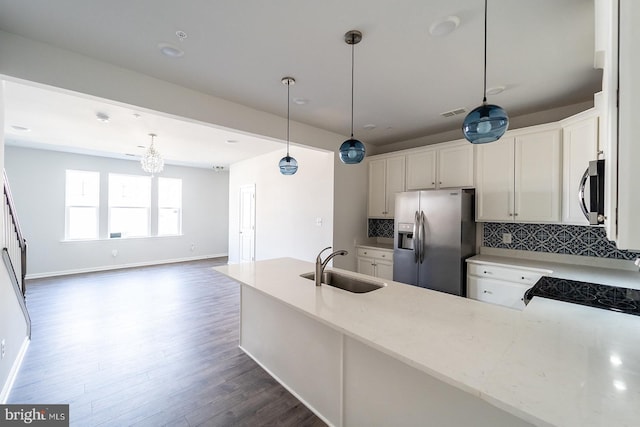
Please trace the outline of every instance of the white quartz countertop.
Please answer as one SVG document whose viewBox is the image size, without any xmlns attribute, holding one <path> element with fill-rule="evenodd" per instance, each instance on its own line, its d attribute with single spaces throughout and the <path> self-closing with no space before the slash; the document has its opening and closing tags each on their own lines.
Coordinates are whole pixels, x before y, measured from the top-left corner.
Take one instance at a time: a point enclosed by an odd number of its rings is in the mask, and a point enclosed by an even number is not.
<svg viewBox="0 0 640 427">
<path fill-rule="evenodd" d="M 357 248 L 366 248 L 380 250 L 384 250 L 393 252 L 393 244 L 380 243 L 376 243 L 364 244 L 365 243 L 356 245 Z"/>
<path fill-rule="evenodd" d="M 313 263 L 287 258 L 216 267 L 219 272 L 275 298 L 301 312 L 447 383 L 473 394 L 500 408 L 537 425 L 576 426 L 638 426 L 640 419 L 640 317 L 535 297 L 523 312 L 390 281 L 385 281 L 338 269 L 342 273 L 387 283 L 384 288 L 364 294 L 355 294 L 325 285 L 316 288 L 313 282 L 298 275 L 314 270 Z"/>
</svg>

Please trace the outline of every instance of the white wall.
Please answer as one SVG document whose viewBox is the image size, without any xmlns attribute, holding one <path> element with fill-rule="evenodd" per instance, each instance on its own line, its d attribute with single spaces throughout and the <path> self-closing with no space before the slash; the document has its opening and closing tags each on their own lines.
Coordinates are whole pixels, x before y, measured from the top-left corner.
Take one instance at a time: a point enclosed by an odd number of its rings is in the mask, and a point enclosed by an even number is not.
<svg viewBox="0 0 640 427">
<path fill-rule="evenodd" d="M 121 102 L 257 135 L 281 139 L 286 125 L 286 118 L 273 115 L 185 88 L 65 50 L 0 31 L 0 78 L 39 83 Z M 366 206 L 367 170 L 365 165 L 342 165 L 334 154 L 334 181 L 323 178 L 324 185 L 334 186 L 334 214 L 333 247 L 350 250 L 349 256 L 336 258 L 335 266 L 355 270 L 356 264 L 354 241 L 366 240 Z M 347 137 L 292 121 L 291 126 L 292 141 L 302 141 L 306 146 L 315 147 L 335 152 Z"/>
<path fill-rule="evenodd" d="M 27 325 L 8 274 L 3 261 L 0 261 L 0 341 L 5 339 L 6 351 L 5 357 L 0 360 L 0 404 L 4 403 L 8 396 L 10 383 L 15 376 L 16 371 L 21 360 L 21 351 L 27 339 Z M 0 81 L 0 164 L 4 164 L 4 84 Z M 0 230 L 4 230 L 4 215 L 0 215 Z M 7 247 L 4 233 L 0 233 L 2 237 L 2 248 Z M 0 175 L 0 184 L 4 185 L 3 179 Z"/>
<path fill-rule="evenodd" d="M 283 257 L 290 257 L 313 261 L 319 250 L 333 244 L 333 178 L 334 172 L 333 153 L 296 147 L 291 147 L 291 154 L 298 161 L 299 169 L 295 175 L 285 176 L 279 172 L 278 163 L 286 151 L 271 153 L 233 164 L 230 171 L 229 186 L 229 263 L 239 262 L 239 194 L 241 185 L 256 184 L 256 260 Z M 317 218 L 322 218 L 322 226 L 316 224 Z"/>
<path fill-rule="evenodd" d="M 28 278 L 51 275 L 191 259 L 227 255 L 228 227 L 228 173 L 217 173 L 213 170 L 166 165 L 161 177 L 182 178 L 183 194 L 183 235 L 177 236 L 124 239 L 106 239 L 87 241 L 64 241 L 65 231 L 65 169 L 91 170 L 101 172 L 101 182 L 106 183 L 108 173 L 118 173 L 144 175 L 138 161 L 132 161 L 11 146 L 5 146 L 5 167 L 14 197 L 18 215 L 28 247 Z M 107 219 L 106 185 L 101 186 L 101 217 Z M 111 256 L 114 249 L 118 251 L 117 257 Z"/>
</svg>

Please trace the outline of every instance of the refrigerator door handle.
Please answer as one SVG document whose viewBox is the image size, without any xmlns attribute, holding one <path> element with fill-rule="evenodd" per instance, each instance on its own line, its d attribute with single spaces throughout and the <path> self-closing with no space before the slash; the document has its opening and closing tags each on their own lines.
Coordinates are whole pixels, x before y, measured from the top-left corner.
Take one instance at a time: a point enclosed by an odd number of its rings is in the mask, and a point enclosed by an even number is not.
<svg viewBox="0 0 640 427">
<path fill-rule="evenodd" d="M 420 263 L 422 264 L 424 260 L 426 248 L 426 236 L 425 223 L 426 221 L 425 216 L 423 211 L 421 211 L 420 214 L 420 224 L 419 239 L 420 253 L 419 257 L 420 259 Z"/>
<path fill-rule="evenodd" d="M 413 231 L 414 245 L 414 258 L 416 265 L 419 261 L 420 255 L 420 242 L 419 227 L 419 223 L 420 219 L 418 211 L 416 211 L 414 217 Z"/>
</svg>

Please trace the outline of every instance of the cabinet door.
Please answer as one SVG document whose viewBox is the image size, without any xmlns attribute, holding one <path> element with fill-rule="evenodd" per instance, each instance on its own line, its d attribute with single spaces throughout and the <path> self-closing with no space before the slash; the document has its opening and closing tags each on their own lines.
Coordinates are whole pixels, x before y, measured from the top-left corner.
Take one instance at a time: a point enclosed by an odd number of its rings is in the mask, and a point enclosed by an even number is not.
<svg viewBox="0 0 640 427">
<path fill-rule="evenodd" d="M 406 187 L 408 191 L 413 190 L 432 189 L 436 187 L 436 150 L 430 150 L 423 152 L 407 155 L 406 160 Z"/>
<path fill-rule="evenodd" d="M 470 143 L 466 144 L 443 148 L 438 151 L 438 182 L 439 188 L 466 187 L 474 187 L 474 170 L 473 147 Z"/>
<path fill-rule="evenodd" d="M 376 272 L 375 276 L 382 279 L 389 280 L 393 280 L 393 263 L 384 261 L 377 260 L 375 261 L 376 267 Z"/>
<path fill-rule="evenodd" d="M 385 217 L 394 218 L 395 206 L 395 197 L 396 193 L 405 191 L 405 156 L 398 157 L 390 158 L 386 159 L 386 204 Z"/>
<path fill-rule="evenodd" d="M 589 161 L 597 159 L 599 124 L 599 119 L 596 115 L 564 127 L 562 140 L 563 152 L 563 181 L 562 222 L 567 224 L 588 225 L 588 222 L 583 214 L 578 200 L 579 182 L 588 166 Z M 587 184 L 585 190 L 585 199 L 589 201 L 589 185 Z"/>
<path fill-rule="evenodd" d="M 371 276 L 375 276 L 375 269 L 374 262 L 372 258 L 367 258 L 357 257 L 357 272 L 363 274 Z"/>
<path fill-rule="evenodd" d="M 386 159 L 378 159 L 369 162 L 368 216 L 374 218 L 384 218 L 386 210 L 386 192 L 385 188 L 386 182 Z"/>
<path fill-rule="evenodd" d="M 560 173 L 561 161 L 560 130 L 552 130 L 533 133 L 516 137 L 515 144 L 515 220 L 519 222 L 561 222 L 561 177 Z"/>
<path fill-rule="evenodd" d="M 481 221 L 513 221 L 514 164 L 514 138 L 503 138 L 498 141 L 477 146 L 476 171 L 476 220 Z"/>
</svg>

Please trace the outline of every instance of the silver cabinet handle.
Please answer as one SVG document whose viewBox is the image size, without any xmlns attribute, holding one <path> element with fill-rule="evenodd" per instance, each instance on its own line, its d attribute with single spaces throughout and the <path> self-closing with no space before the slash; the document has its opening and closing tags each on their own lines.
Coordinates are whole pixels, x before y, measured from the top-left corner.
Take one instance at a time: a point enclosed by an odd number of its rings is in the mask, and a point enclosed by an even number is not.
<svg viewBox="0 0 640 427">
<path fill-rule="evenodd" d="M 488 294 L 494 294 L 492 292 L 487 290 L 483 290 L 483 293 Z"/>
<path fill-rule="evenodd" d="M 490 275 L 493 274 L 492 272 L 484 270 L 483 273 L 486 274 Z"/>
</svg>

